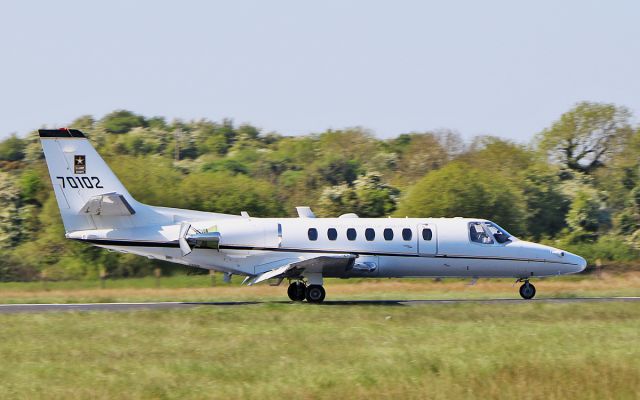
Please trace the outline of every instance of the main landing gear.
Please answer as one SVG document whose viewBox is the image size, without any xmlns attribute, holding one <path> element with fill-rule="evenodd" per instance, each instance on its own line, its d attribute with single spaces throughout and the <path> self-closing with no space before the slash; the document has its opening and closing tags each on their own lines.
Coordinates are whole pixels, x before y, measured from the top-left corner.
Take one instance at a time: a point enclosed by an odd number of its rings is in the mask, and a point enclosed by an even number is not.
<svg viewBox="0 0 640 400">
<path fill-rule="evenodd" d="M 290 284 L 288 288 L 287 293 L 289 297 L 292 301 L 302 301 L 305 299 L 306 289 L 306 285 L 301 281 L 295 281 Z"/>
<path fill-rule="evenodd" d="M 311 303 L 320 303 L 324 300 L 326 293 L 322 285 L 307 285 L 301 281 L 295 281 L 290 284 L 288 288 L 287 293 L 289 297 L 293 301 L 302 301 L 306 300 Z"/>
<path fill-rule="evenodd" d="M 535 296 L 536 292 L 535 286 L 528 281 L 530 280 L 525 280 L 523 284 L 521 286 L 519 290 L 519 292 L 522 298 L 527 300 L 531 299 Z"/>
</svg>

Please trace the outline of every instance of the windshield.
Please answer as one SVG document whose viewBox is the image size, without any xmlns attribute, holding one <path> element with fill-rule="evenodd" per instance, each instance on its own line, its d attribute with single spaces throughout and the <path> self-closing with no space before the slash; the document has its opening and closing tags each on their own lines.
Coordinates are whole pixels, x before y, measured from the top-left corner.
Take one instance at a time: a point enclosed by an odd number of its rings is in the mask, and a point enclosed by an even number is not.
<svg viewBox="0 0 640 400">
<path fill-rule="evenodd" d="M 492 222 L 486 221 L 485 225 L 498 243 L 506 243 L 514 238 L 508 232 Z"/>
<path fill-rule="evenodd" d="M 483 226 L 481 222 L 470 222 L 469 225 L 469 231 L 470 239 L 472 242 L 484 244 L 494 244 L 493 239 L 488 235 Z"/>
</svg>

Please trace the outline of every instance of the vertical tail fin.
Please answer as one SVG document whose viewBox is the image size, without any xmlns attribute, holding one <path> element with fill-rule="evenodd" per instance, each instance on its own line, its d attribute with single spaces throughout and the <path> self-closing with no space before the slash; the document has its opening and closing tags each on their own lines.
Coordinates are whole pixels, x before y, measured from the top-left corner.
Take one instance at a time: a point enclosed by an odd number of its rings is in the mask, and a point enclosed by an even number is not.
<svg viewBox="0 0 640 400">
<path fill-rule="evenodd" d="M 41 129 L 39 133 L 52 183 L 65 228 L 67 232 L 82 230 L 132 227 L 144 224 L 145 216 L 149 218 L 150 207 L 140 204 L 134 199 L 97 152 L 82 132 L 74 129 L 63 129 L 49 130 Z"/>
</svg>

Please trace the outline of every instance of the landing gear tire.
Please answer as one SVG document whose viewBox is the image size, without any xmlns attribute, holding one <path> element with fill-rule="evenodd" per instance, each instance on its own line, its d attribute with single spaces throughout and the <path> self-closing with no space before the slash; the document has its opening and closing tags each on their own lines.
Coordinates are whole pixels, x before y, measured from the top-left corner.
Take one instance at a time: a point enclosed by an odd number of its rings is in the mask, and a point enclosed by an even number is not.
<svg viewBox="0 0 640 400">
<path fill-rule="evenodd" d="M 535 286 L 528 281 L 524 281 L 526 282 L 520 286 L 519 292 L 522 298 L 527 300 L 531 299 L 535 296 L 536 292 Z"/>
<path fill-rule="evenodd" d="M 311 285 L 306 288 L 306 300 L 311 303 L 320 303 L 324 300 L 326 293 L 323 287 L 319 285 Z"/>
<path fill-rule="evenodd" d="M 292 301 L 304 301 L 306 293 L 306 286 L 302 281 L 297 281 L 291 283 L 288 288 L 287 293 L 289 297 Z"/>
</svg>

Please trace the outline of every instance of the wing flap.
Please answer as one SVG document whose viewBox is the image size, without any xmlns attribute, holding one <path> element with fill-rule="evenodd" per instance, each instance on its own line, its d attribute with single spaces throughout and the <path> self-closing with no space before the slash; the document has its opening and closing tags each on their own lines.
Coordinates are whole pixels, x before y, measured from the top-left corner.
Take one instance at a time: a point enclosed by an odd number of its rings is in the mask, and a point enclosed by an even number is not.
<svg viewBox="0 0 640 400">
<path fill-rule="evenodd" d="M 259 275 L 248 284 L 251 285 L 256 284 L 266 280 L 280 276 L 284 276 L 287 271 L 293 268 L 293 264 L 286 264 L 280 267 L 263 273 Z"/>
<path fill-rule="evenodd" d="M 249 286 L 255 284 L 274 278 L 285 278 L 298 277 L 305 271 L 316 273 L 321 273 L 326 270 L 346 270 L 354 263 L 356 256 L 352 254 L 338 254 L 327 256 L 312 256 L 307 258 L 303 257 L 294 261 L 291 259 L 285 259 L 269 263 L 271 268 L 257 275 L 248 281 Z"/>
</svg>

